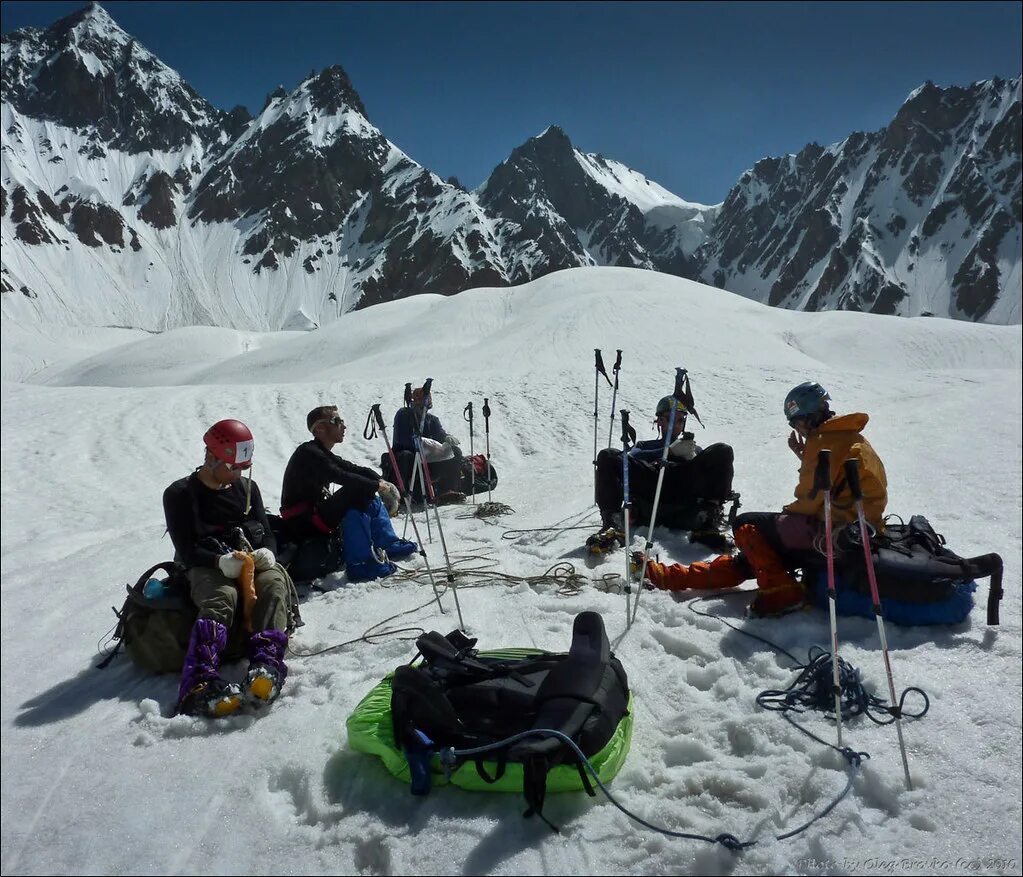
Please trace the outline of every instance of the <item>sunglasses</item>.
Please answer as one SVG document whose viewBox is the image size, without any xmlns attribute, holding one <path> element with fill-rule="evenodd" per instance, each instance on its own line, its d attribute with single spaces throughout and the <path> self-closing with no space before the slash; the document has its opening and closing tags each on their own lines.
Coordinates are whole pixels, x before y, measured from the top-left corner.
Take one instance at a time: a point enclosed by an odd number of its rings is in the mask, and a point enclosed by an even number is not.
<svg viewBox="0 0 1023 877">
<path fill-rule="evenodd" d="M 320 423 L 325 423 L 337 427 L 345 425 L 345 421 L 339 416 L 335 416 L 328 419 L 321 419 L 314 422 L 313 427 Z"/>
</svg>

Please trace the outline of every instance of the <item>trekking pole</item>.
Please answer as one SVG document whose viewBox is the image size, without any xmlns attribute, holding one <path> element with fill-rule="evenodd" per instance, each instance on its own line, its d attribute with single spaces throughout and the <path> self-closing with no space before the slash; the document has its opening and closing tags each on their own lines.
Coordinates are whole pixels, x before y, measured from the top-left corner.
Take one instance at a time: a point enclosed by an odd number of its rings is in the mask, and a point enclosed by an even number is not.
<svg viewBox="0 0 1023 877">
<path fill-rule="evenodd" d="M 465 630 L 465 626 L 460 606 L 455 579 L 436 501 L 433 483 L 430 475 L 428 463 L 425 457 L 421 437 L 421 428 L 425 421 L 427 406 L 426 402 L 429 397 L 433 378 L 428 378 L 423 386 L 423 415 L 421 423 L 417 424 L 413 417 L 413 438 L 429 500 L 427 511 L 427 518 L 429 522 L 429 505 L 433 508 L 446 565 L 448 585 L 452 591 L 461 629 Z"/>
<path fill-rule="evenodd" d="M 383 436 L 394 474 L 397 481 L 397 486 L 404 500 L 407 516 L 411 520 L 413 529 L 419 549 L 419 554 L 423 559 L 440 611 L 445 612 L 423 542 L 411 512 L 410 496 L 405 487 L 387 432 L 379 404 L 373 404 L 367 419 L 367 425 L 363 436 L 368 440 L 374 439 L 377 428 Z"/>
<path fill-rule="evenodd" d="M 631 557 L 629 549 L 631 543 L 630 530 L 631 503 L 629 481 L 629 464 L 628 455 L 630 440 L 634 443 L 636 436 L 635 430 L 630 427 L 629 422 L 630 411 L 621 409 L 622 433 L 621 437 L 622 445 L 623 469 L 623 522 L 625 537 L 625 558 L 626 572 L 624 581 L 627 604 L 627 625 L 631 614 Z"/>
<path fill-rule="evenodd" d="M 432 544 L 432 532 L 428 509 L 426 505 L 426 487 L 421 475 L 419 454 L 415 453 L 409 488 L 410 493 L 414 493 L 417 484 L 421 484 L 421 491 L 423 499 L 424 511 L 428 534 L 428 539 Z M 404 392 L 404 403 L 409 412 L 410 430 L 415 437 L 416 431 L 416 425 L 411 382 L 406 382 Z M 403 539 L 407 531 L 408 521 L 413 515 L 409 504 L 403 532 Z M 424 406 L 424 421 L 425 419 L 425 404 Z M 416 446 L 414 438 L 412 445 Z"/>
<path fill-rule="evenodd" d="M 611 382 L 607 375 L 600 349 L 594 349 L 595 359 L 595 385 L 593 418 L 594 422 L 593 443 L 593 460 L 592 460 L 594 480 L 594 503 L 597 504 L 597 440 L 599 396 L 599 378 L 602 374 L 608 382 L 611 387 Z"/>
<path fill-rule="evenodd" d="M 834 569 L 834 550 L 832 536 L 832 520 L 831 497 L 832 486 L 831 471 L 831 450 L 824 449 L 819 452 L 815 474 L 812 498 L 818 491 L 823 490 L 826 550 L 827 581 L 829 604 L 834 705 L 837 729 L 837 747 L 842 749 L 842 731 L 841 688 L 839 678 L 839 649 L 837 631 L 836 595 Z"/>
<path fill-rule="evenodd" d="M 636 618 L 643 589 L 646 568 L 649 560 L 650 550 L 653 546 L 652 540 L 667 461 L 679 401 L 684 398 L 684 382 L 687 372 L 682 368 L 676 368 L 676 375 L 668 426 L 664 437 L 664 441 L 656 485 L 651 517 L 643 553 L 643 560 L 637 593 L 637 598 L 634 604 L 633 611 L 628 627 Z"/>
<path fill-rule="evenodd" d="M 912 783 L 901 725 L 901 705 L 897 702 L 880 599 L 871 550 L 870 539 L 863 506 L 863 496 L 859 476 L 858 459 L 852 458 L 845 461 L 844 468 L 847 482 L 854 499 L 864 551 L 865 562 L 873 603 L 873 611 L 876 617 L 891 702 L 891 709 L 897 730 L 907 789 L 912 791 Z"/>
<path fill-rule="evenodd" d="M 492 478 L 489 435 L 490 435 L 489 426 L 489 420 L 491 412 L 489 404 L 489 399 L 485 397 L 482 410 L 485 422 L 486 450 L 488 493 L 488 503 L 492 498 Z"/>
<path fill-rule="evenodd" d="M 611 447 L 616 399 L 619 387 L 619 372 L 621 367 L 622 353 L 622 349 L 616 349 L 616 360 L 613 366 L 612 371 L 614 375 L 612 403 L 610 413 L 609 433 L 607 447 Z"/>
<path fill-rule="evenodd" d="M 469 462 L 473 463 L 473 403 L 470 402 L 461 413 L 464 419 L 469 422 Z M 476 506 L 476 467 L 474 464 L 473 469 L 473 505 Z M 491 475 L 488 471 L 487 476 Z"/>
</svg>

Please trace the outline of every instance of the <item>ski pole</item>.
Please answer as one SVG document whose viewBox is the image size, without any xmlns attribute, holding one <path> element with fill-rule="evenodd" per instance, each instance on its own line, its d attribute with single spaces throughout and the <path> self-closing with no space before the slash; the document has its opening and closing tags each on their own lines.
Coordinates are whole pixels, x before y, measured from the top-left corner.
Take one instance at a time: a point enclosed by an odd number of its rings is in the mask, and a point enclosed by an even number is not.
<svg viewBox="0 0 1023 877">
<path fill-rule="evenodd" d="M 636 437 L 635 430 L 630 427 L 629 422 L 630 411 L 623 409 L 621 411 L 622 433 L 621 437 L 622 445 L 623 471 L 623 522 L 625 537 L 625 563 L 626 567 L 625 584 L 625 589 L 627 605 L 627 624 L 631 614 L 631 559 L 629 548 L 631 543 L 630 530 L 631 500 L 629 482 L 629 460 L 628 455 L 630 440 L 634 442 Z"/>
<path fill-rule="evenodd" d="M 653 541 L 652 540 L 667 461 L 679 401 L 683 398 L 684 391 L 683 387 L 687 372 L 682 368 L 676 368 L 676 375 L 668 426 L 664 437 L 664 441 L 656 485 L 650 523 L 643 553 L 643 562 L 640 575 L 637 596 L 633 609 L 633 613 L 628 626 L 634 621 L 637 615 L 641 596 L 643 591 L 643 583 Z"/>
<path fill-rule="evenodd" d="M 440 612 L 445 612 L 424 545 L 412 514 L 409 494 L 406 490 L 398 464 L 389 439 L 379 404 L 373 404 L 367 419 L 367 426 L 364 432 L 364 437 L 370 440 L 375 437 L 376 429 L 382 434 L 394 474 L 397 481 L 397 486 L 403 498 L 407 514 L 412 523 L 413 529 L 419 549 L 419 554 L 423 558 L 431 585 L 435 594 Z"/>
<path fill-rule="evenodd" d="M 599 378 L 602 374 L 608 382 L 611 387 L 611 382 L 607 375 L 605 367 L 602 359 L 601 351 L 598 347 L 594 349 L 595 359 L 595 382 L 593 424 L 593 460 L 592 460 L 594 480 L 594 503 L 597 504 L 597 435 L 599 411 Z"/>
<path fill-rule="evenodd" d="M 832 522 L 831 495 L 832 487 L 830 450 L 824 449 L 819 452 L 811 499 L 818 491 L 823 490 L 826 550 L 827 581 L 829 602 L 834 705 L 837 729 L 837 745 L 841 750 L 842 742 L 841 688 L 839 678 L 839 647 L 837 633 L 837 619 L 834 568 L 834 550 L 832 538 Z"/>
<path fill-rule="evenodd" d="M 466 629 L 460 606 L 455 579 L 436 501 L 433 483 L 430 475 L 429 468 L 423 449 L 421 433 L 422 427 L 425 422 L 427 403 L 432 385 L 432 378 L 428 378 L 423 386 L 423 415 L 421 421 L 418 425 L 413 416 L 413 437 L 420 466 L 429 499 L 427 514 L 427 518 L 429 522 L 429 505 L 433 509 L 447 569 L 447 582 L 452 591 L 459 620 L 460 629 Z"/>
<path fill-rule="evenodd" d="M 855 502 L 866 567 L 873 603 L 873 611 L 876 617 L 894 719 L 897 731 L 906 782 L 907 790 L 912 790 L 912 783 L 901 724 L 901 708 L 896 696 L 883 616 L 871 549 L 870 538 L 864 512 L 862 491 L 859 476 L 858 459 L 852 458 L 845 461 L 844 468 L 847 482 Z"/>
<path fill-rule="evenodd" d="M 473 448 L 473 403 L 469 401 L 463 412 L 463 417 L 469 423 L 470 453 L 470 464 L 474 455 Z M 471 488 L 472 503 L 475 504 L 475 467 L 473 464 L 472 475 L 472 490 Z"/>
<path fill-rule="evenodd" d="M 485 396 L 484 403 L 482 410 L 485 422 L 486 450 L 488 491 L 488 503 L 492 498 L 492 478 L 489 435 L 490 435 L 489 422 L 491 411 L 489 404 L 489 399 Z"/>
<path fill-rule="evenodd" d="M 622 355 L 622 349 L 616 349 L 616 360 L 613 366 L 612 371 L 614 375 L 613 392 L 610 414 L 609 433 L 607 446 L 610 447 L 612 439 L 616 399 L 619 387 L 619 372 L 621 367 Z"/>
</svg>

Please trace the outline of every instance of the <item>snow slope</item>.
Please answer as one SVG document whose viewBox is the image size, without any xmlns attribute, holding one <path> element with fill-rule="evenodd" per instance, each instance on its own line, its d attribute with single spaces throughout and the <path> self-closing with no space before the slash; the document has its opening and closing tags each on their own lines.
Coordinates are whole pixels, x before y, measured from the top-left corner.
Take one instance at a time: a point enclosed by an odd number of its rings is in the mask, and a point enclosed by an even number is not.
<svg viewBox="0 0 1023 877">
<path fill-rule="evenodd" d="M 1 569 L 3 874 L 102 873 L 510 874 L 723 873 L 1019 873 L 1021 855 L 1021 384 L 1022 328 L 842 312 L 806 313 L 775 309 L 698 284 L 647 271 L 602 268 L 561 271 L 521 287 L 412 298 L 359 311 L 319 331 L 268 335 L 197 326 L 151 335 L 135 331 L 31 327 L 3 321 Z M 633 687 L 636 716 L 632 753 L 611 788 L 625 806 L 667 828 L 762 841 L 742 854 L 647 833 L 605 801 L 576 794 L 550 796 L 545 811 L 562 833 L 521 817 L 521 799 L 444 788 L 416 799 L 374 759 L 349 750 L 343 723 L 363 694 L 416 650 L 396 636 L 290 660 L 284 695 L 267 715 L 214 722 L 170 715 L 178 680 L 143 675 L 123 656 L 104 672 L 92 667 L 126 583 L 171 554 L 160 503 L 163 488 L 200 462 L 202 431 L 219 417 L 241 417 L 256 433 L 255 475 L 271 508 L 279 505 L 280 477 L 310 407 L 337 401 L 351 428 L 340 453 L 361 464 L 378 462 L 383 443 L 364 441 L 360 429 L 371 403 L 393 412 L 405 381 L 435 378 L 435 413 L 468 446 L 462 407 L 490 398 L 492 457 L 502 479 L 494 496 L 517 511 L 493 524 L 441 509 L 448 548 L 470 567 L 491 559 L 507 574 L 540 575 L 557 561 L 568 561 L 591 582 L 570 597 L 547 585 L 489 583 L 460 592 L 465 618 L 483 648 L 525 644 L 562 651 L 578 611 L 599 610 Z M 701 417 L 700 444 L 726 440 L 736 448 L 736 483 L 746 510 L 775 509 L 790 497 L 796 474 L 780 404 L 789 386 L 811 377 L 827 385 L 839 411 L 868 411 L 867 434 L 888 467 L 891 512 L 926 514 L 960 554 L 1000 551 L 1007 563 L 1001 628 L 988 629 L 980 606 L 956 629 L 888 629 L 896 686 L 921 685 L 932 699 L 929 715 L 904 727 L 916 790 L 905 791 L 894 730 L 860 720 L 847 727 L 848 744 L 870 753 L 848 797 L 804 834 L 783 843 L 772 838 L 805 822 L 843 789 L 847 775 L 836 756 L 753 704 L 759 690 L 787 685 L 794 676 L 786 659 L 663 593 L 645 593 L 636 625 L 625 633 L 624 598 L 597 589 L 599 575 L 619 571 L 621 555 L 589 570 L 580 545 L 597 518 L 592 503 L 592 348 L 624 349 L 621 401 L 646 439 L 655 400 L 670 390 L 675 365 L 689 367 Z M 338 575 L 302 606 L 305 621 L 291 647 L 306 654 L 354 639 L 379 622 L 447 631 L 456 623 L 429 604 L 430 586 L 394 580 L 354 586 Z M 709 609 L 800 654 L 828 640 L 827 615 L 813 609 L 780 621 L 743 621 L 744 595 L 711 601 Z M 879 695 L 886 689 L 875 624 L 865 619 L 841 619 L 842 653 Z M 660 557 L 687 562 L 707 554 L 677 533 L 657 532 Z M 606 437 L 610 400 L 606 385 L 600 395 L 601 444 Z M 833 730 L 815 715 L 806 725 L 829 739 Z M 547 528 L 503 541 L 505 529 Z M 443 563 L 435 532 L 430 563 Z"/>
</svg>

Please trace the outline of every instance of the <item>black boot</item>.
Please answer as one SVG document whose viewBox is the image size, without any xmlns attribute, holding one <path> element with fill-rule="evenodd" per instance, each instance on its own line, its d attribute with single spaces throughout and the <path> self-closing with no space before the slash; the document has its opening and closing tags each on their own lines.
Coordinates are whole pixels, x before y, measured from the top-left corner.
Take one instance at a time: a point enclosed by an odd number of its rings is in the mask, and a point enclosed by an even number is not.
<svg viewBox="0 0 1023 877">
<path fill-rule="evenodd" d="M 724 502 L 712 500 L 700 500 L 699 509 L 690 534 L 690 542 L 697 542 L 705 545 L 721 553 L 728 553 L 734 550 L 735 546 L 730 533 L 730 526 L 726 515 Z"/>
</svg>

